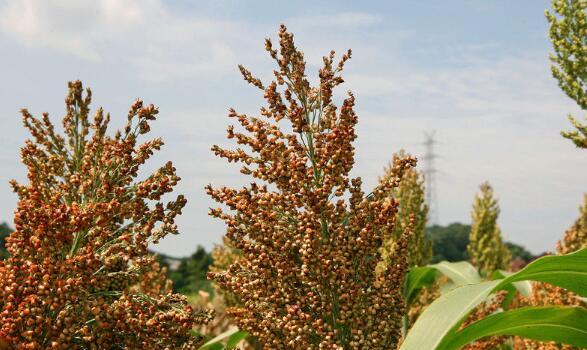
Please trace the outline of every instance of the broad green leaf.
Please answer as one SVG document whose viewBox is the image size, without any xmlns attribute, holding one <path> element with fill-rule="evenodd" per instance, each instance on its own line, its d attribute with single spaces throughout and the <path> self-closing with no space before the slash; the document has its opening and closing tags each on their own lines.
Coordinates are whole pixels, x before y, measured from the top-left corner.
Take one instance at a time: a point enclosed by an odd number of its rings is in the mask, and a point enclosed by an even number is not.
<svg viewBox="0 0 587 350">
<path fill-rule="evenodd" d="M 411 304 L 421 289 L 434 283 L 436 279 L 436 269 L 427 266 L 425 267 L 419 267 L 411 269 L 408 274 L 406 281 L 406 287 L 404 295 L 407 303 Z"/>
<path fill-rule="evenodd" d="M 453 262 L 441 261 L 443 262 L 428 266 L 437 270 L 451 280 L 455 285 L 457 287 L 468 284 L 480 283 L 482 280 L 478 272 L 475 267 L 466 261 L 457 262 Z"/>
<path fill-rule="evenodd" d="M 238 330 L 238 328 L 234 328 L 226 331 L 212 339 L 207 342 L 200 347 L 199 350 L 221 350 L 226 348 L 222 343 L 222 341 L 227 340 L 227 345 L 232 340 L 233 342 L 244 333 L 244 336 L 233 344 L 232 347 L 246 336 L 246 333 Z M 233 337 L 235 338 L 230 338 Z"/>
<path fill-rule="evenodd" d="M 452 262 L 443 261 L 436 264 L 415 268 L 409 271 L 407 278 L 405 296 L 409 305 L 414 300 L 420 290 L 425 287 L 431 285 L 435 282 L 437 275 L 436 271 L 449 278 L 451 282 L 450 287 L 445 289 L 446 291 L 451 290 L 459 286 L 467 284 L 473 284 L 481 282 L 481 278 L 476 270 L 470 263 L 465 261 L 459 262 Z"/>
<path fill-rule="evenodd" d="M 409 350 L 436 349 L 451 330 L 474 308 L 480 303 L 486 299 L 493 290 L 500 282 L 500 280 L 465 285 L 455 289 L 443 295 L 432 303 L 419 317 L 402 344 L 399 350 Z"/>
<path fill-rule="evenodd" d="M 455 333 L 448 342 L 442 344 L 437 350 L 457 350 L 470 343 L 484 337 L 498 335 L 517 336 L 542 341 L 553 341 L 570 345 L 581 348 L 587 348 L 587 309 L 579 307 L 527 307 L 493 314 L 468 326 L 462 330 Z"/>
<path fill-rule="evenodd" d="M 587 296 L 587 248 L 581 250 L 567 255 L 551 256 L 545 256 L 536 260 L 528 265 L 523 269 L 503 279 L 497 289 L 501 288 L 509 283 L 527 280 L 539 281 L 549 283 L 569 290 L 583 297 Z"/>
<path fill-rule="evenodd" d="M 538 259 L 519 271 L 503 279 L 462 286 L 442 296 L 435 301 L 423 312 L 407 335 L 400 350 L 416 350 L 423 349 L 438 350 L 438 346 L 444 342 L 445 336 L 449 338 L 454 335 L 462 321 L 471 310 L 483 301 L 492 293 L 496 291 L 509 288 L 513 282 L 528 280 L 542 281 L 568 289 L 584 297 L 587 292 L 587 248 L 575 253 L 558 256 L 549 256 Z"/>
<path fill-rule="evenodd" d="M 208 345 L 203 349 L 210 350 L 226 350 L 225 346 L 219 341 L 217 342 L 215 342 Z M 202 349 L 202 348 L 203 347 L 199 348 Z"/>
<path fill-rule="evenodd" d="M 248 335 L 249 334 L 243 331 L 239 331 L 239 332 L 232 334 L 228 339 L 226 343 L 226 347 L 229 349 L 236 347 L 238 343 L 245 339 Z"/>
<path fill-rule="evenodd" d="M 516 291 L 520 293 L 523 297 L 529 297 L 532 293 L 532 282 L 528 281 L 521 281 L 506 285 L 502 288 L 508 292 L 502 304 L 502 309 L 507 309 L 516 296 Z M 514 273 L 501 270 L 495 270 L 492 275 L 492 279 L 502 279 L 508 277 Z"/>
<path fill-rule="evenodd" d="M 528 297 L 532 295 L 532 282 L 528 281 L 521 281 L 517 282 L 512 283 L 515 288 L 522 296 L 527 297 Z M 493 279 L 502 279 L 510 276 L 515 273 L 501 270 L 496 270 L 493 275 Z"/>
</svg>

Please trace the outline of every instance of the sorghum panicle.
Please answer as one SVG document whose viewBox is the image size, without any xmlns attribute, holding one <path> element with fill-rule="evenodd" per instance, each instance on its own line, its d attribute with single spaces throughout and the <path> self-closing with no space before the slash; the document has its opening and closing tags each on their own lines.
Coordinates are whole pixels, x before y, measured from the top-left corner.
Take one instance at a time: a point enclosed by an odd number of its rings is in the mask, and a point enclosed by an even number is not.
<svg viewBox="0 0 587 350">
<path fill-rule="evenodd" d="M 24 124 L 33 136 L 22 149 L 22 161 L 28 168 L 27 184 L 11 183 L 19 199 L 14 219 L 15 230 L 6 241 L 11 258 L 0 262 L 0 336 L 17 349 L 97 349 L 112 348 L 141 349 L 194 348 L 195 341 L 188 332 L 200 317 L 188 305 L 184 297 L 171 292 L 168 281 L 155 259 L 147 250 L 148 244 L 178 231 L 173 221 L 187 202 L 182 195 L 167 203 L 160 201 L 163 195 L 170 193 L 179 180 L 170 162 L 143 180 L 136 180 L 139 169 L 163 143 L 159 138 L 138 144 L 139 136 L 149 132 L 149 124 L 158 114 L 157 108 L 138 100 L 130 107 L 125 128 L 110 137 L 106 131 L 111 117 L 99 108 L 91 119 L 89 115 L 91 92 L 83 89 L 80 81 L 69 83 L 69 92 L 66 99 L 66 114 L 63 120 L 64 135 L 58 133 L 46 113 L 36 119 L 26 110 L 22 110 Z"/>
<path fill-rule="evenodd" d="M 480 186 L 480 191 L 475 198 L 471 215 L 472 218 L 471 231 L 469 236 L 470 240 L 468 247 L 469 258 L 472 264 L 486 275 L 493 273 L 496 269 L 508 269 L 510 257 L 509 251 L 502 241 L 501 230 L 497 224 L 497 220 L 500 211 L 498 202 L 493 193 L 493 189 L 487 181 Z"/>
<path fill-rule="evenodd" d="M 413 226 L 412 233 L 410 236 L 408 244 L 408 259 L 410 267 L 424 266 L 430 262 L 432 255 L 432 246 L 426 237 L 425 230 L 428 212 L 428 207 L 425 200 L 424 178 L 422 173 L 413 168 L 406 171 L 399 186 L 393 190 L 391 194 L 399 203 L 396 223 L 391 234 L 384 238 L 384 243 L 382 251 L 382 264 L 394 263 L 388 260 L 393 254 L 396 241 L 408 227 Z M 393 155 L 392 162 L 385 168 L 383 176 L 379 178 L 379 182 L 386 182 L 393 173 L 393 165 L 401 159 L 408 157 L 405 151 L 401 151 Z"/>
<path fill-rule="evenodd" d="M 587 247 L 587 194 L 584 194 L 583 198 L 583 202 L 579 209 L 579 217 L 571 227 L 566 231 L 563 239 L 557 243 L 557 250 L 558 254 L 567 254 Z"/>
<path fill-rule="evenodd" d="M 546 12 L 546 16 L 550 26 L 549 34 L 555 52 L 550 57 L 552 64 L 551 69 L 561 88 L 570 98 L 574 100 L 583 112 L 587 112 L 587 0 L 552 0 L 553 12 Z M 562 132 L 563 136 L 571 140 L 578 147 L 587 148 L 587 119 L 583 123 L 569 115 L 569 119 L 575 130 Z"/>
<path fill-rule="evenodd" d="M 306 65 L 303 54 L 294 45 L 293 35 L 282 26 L 279 32 L 279 48 L 274 48 L 270 40 L 266 40 L 266 49 L 278 65 L 274 80 L 266 85 L 241 66 L 245 80 L 263 91 L 267 105 L 260 110 L 261 117 L 253 117 L 231 110 L 229 116 L 237 121 L 244 131 L 240 132 L 230 125 L 227 137 L 248 148 L 229 150 L 214 145 L 215 154 L 232 162 L 242 162 L 241 172 L 258 180 L 241 189 L 207 187 L 208 194 L 231 210 L 211 209 L 211 215 L 223 219 L 227 226 L 226 236 L 243 255 L 226 272 L 209 274 L 221 287 L 235 294 L 243 305 L 230 310 L 240 327 L 259 339 L 268 349 L 393 349 L 401 336 L 401 319 L 405 309 L 401 294 L 407 264 L 407 238 L 410 228 L 399 237 L 392 262 L 382 274 L 375 274 L 383 239 L 394 227 L 398 203 L 389 193 L 399 185 L 402 175 L 417 162 L 411 157 L 400 159 L 395 163 L 389 178 L 367 195 L 361 190 L 361 178 L 349 178 L 349 171 L 353 168 L 356 115 L 354 111 L 355 98 L 350 92 L 339 109 L 333 101 L 333 89 L 343 82 L 340 72 L 351 55 L 350 49 L 337 64 L 334 51 L 325 57 L 319 73 L 319 84 L 313 88 L 306 76 Z"/>
</svg>

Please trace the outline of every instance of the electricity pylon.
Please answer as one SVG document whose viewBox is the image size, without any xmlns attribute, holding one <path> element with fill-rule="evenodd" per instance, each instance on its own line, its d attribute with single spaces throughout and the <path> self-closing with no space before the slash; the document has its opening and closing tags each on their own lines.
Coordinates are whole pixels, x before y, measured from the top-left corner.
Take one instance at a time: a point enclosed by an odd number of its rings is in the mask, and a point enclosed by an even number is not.
<svg viewBox="0 0 587 350">
<path fill-rule="evenodd" d="M 425 153 L 422 158 L 424 163 L 423 168 L 423 172 L 425 179 L 426 200 L 428 207 L 428 225 L 434 225 L 438 224 L 438 202 L 436 188 L 436 178 L 437 170 L 435 167 L 434 160 L 439 156 L 434 152 L 434 147 L 438 142 L 434 139 L 435 131 L 433 131 L 425 134 L 426 139 L 424 143 L 425 147 Z"/>
</svg>

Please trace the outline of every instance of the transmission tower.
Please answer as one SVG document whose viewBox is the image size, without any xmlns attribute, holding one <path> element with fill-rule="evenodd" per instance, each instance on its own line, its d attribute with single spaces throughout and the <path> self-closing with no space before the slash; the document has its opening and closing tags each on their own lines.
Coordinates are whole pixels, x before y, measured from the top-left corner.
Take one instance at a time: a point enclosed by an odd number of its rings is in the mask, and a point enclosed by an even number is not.
<svg viewBox="0 0 587 350">
<path fill-rule="evenodd" d="M 433 225 L 438 224 L 438 203 L 436 189 L 436 178 L 437 170 L 435 167 L 434 160 L 439 156 L 434 152 L 434 147 L 438 142 L 434 139 L 435 133 L 434 131 L 425 134 L 426 139 L 424 143 L 425 149 L 425 153 L 422 158 L 424 163 L 423 170 L 425 181 L 426 201 L 429 209 L 428 216 L 428 225 Z"/>
</svg>

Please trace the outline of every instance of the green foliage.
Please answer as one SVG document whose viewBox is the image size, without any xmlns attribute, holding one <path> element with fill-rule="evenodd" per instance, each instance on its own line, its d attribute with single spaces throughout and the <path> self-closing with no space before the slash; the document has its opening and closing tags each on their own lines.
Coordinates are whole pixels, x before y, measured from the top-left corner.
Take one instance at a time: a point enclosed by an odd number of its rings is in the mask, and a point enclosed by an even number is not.
<svg viewBox="0 0 587 350">
<path fill-rule="evenodd" d="M 433 255 L 432 262 L 435 263 L 446 260 L 452 262 L 467 260 L 467 247 L 469 240 L 470 225 L 458 223 L 453 223 L 446 226 L 434 225 L 427 228 L 427 234 L 432 243 L 432 247 Z"/>
<path fill-rule="evenodd" d="M 444 261 L 437 264 L 411 269 L 407 277 L 406 288 L 404 296 L 407 303 L 410 304 L 415 298 L 418 293 L 422 288 L 430 286 L 436 281 L 440 274 L 446 276 L 450 281 L 452 288 L 468 284 L 473 284 L 481 282 L 481 277 L 475 268 L 468 262 L 464 261 L 451 263 Z"/>
<path fill-rule="evenodd" d="M 431 262 L 436 263 L 444 261 L 454 262 L 468 260 L 467 249 L 469 242 L 469 234 L 472 226 L 459 223 L 452 223 L 446 226 L 434 225 L 426 228 L 426 233 L 428 238 L 432 243 L 432 249 L 434 254 Z M 522 246 L 518 244 L 510 242 L 504 242 L 513 258 L 519 257 L 527 263 L 535 259 L 534 255 Z"/>
<path fill-rule="evenodd" d="M 533 286 L 532 282 L 528 281 L 518 281 L 511 284 L 503 288 L 508 292 L 501 305 L 504 309 L 508 307 L 513 301 L 515 296 L 515 292 L 518 291 L 521 296 L 525 298 L 531 298 L 533 291 Z M 493 271 L 492 278 L 493 280 L 505 278 L 513 274 L 510 272 L 499 270 Z"/>
<path fill-rule="evenodd" d="M 182 259 L 176 269 L 170 269 L 169 273 L 169 277 L 173 282 L 173 287 L 174 291 L 184 294 L 190 294 L 202 290 L 213 294 L 213 289 L 206 277 L 209 267 L 213 262 L 212 255 L 199 245 L 197 249 L 190 257 Z"/>
<path fill-rule="evenodd" d="M 450 262 L 444 261 L 436 264 L 411 269 L 407 277 L 404 295 L 407 304 L 410 305 L 422 289 L 431 286 L 442 276 L 446 277 L 449 281 L 440 288 L 443 294 L 455 288 L 470 284 L 476 284 L 484 281 L 476 268 L 467 261 L 455 262 Z M 504 288 L 512 293 L 507 300 L 508 304 L 513 297 L 516 291 L 525 297 L 529 297 L 532 292 L 532 286 L 530 282 L 526 281 L 521 281 L 517 282 L 513 282 L 511 286 Z M 513 273 L 497 270 L 491 275 L 493 280 L 506 278 Z"/>
<path fill-rule="evenodd" d="M 509 251 L 510 254 L 512 258 L 519 258 L 525 261 L 525 262 L 529 262 L 533 260 L 535 258 L 534 254 L 533 254 L 527 250 L 522 246 L 518 244 L 510 242 L 505 242 L 505 245 Z"/>
<path fill-rule="evenodd" d="M 554 341 L 558 343 L 566 343 L 583 348 L 587 347 L 587 310 L 579 307 L 567 307 L 554 306 L 550 307 L 527 307 L 493 314 L 481 320 L 470 325 L 461 331 L 457 332 L 457 336 L 453 337 L 442 349 L 459 349 L 469 343 L 487 336 L 501 335 L 518 336 L 543 341 Z"/>
<path fill-rule="evenodd" d="M 248 332 L 240 331 L 236 328 L 234 328 L 223 333 L 210 340 L 201 346 L 198 350 L 225 350 L 232 349 L 236 348 L 237 344 L 243 340 L 248 336 Z"/>
<path fill-rule="evenodd" d="M 583 111 L 587 110 L 587 0 L 552 0 L 553 12 L 546 12 L 546 16 L 550 26 L 549 34 L 555 53 L 550 55 L 552 74 L 557 80 L 560 87 Z M 568 116 L 575 130 L 561 133 L 563 136 L 573 141 L 577 147 L 587 148 L 587 123 L 582 123 L 572 117 Z"/>
<path fill-rule="evenodd" d="M 506 311 L 489 316 L 460 330 L 460 328 L 470 311 L 497 291 L 507 289 L 512 283 L 529 280 L 549 283 L 572 291 L 583 297 L 587 296 L 587 248 L 575 253 L 558 256 L 545 256 L 533 262 L 523 269 L 504 278 L 480 283 L 463 285 L 443 295 L 431 304 L 418 319 L 408 334 L 400 349 L 405 350 L 427 349 L 436 350 L 457 350 L 467 343 L 489 335 L 515 335 L 543 341 L 556 341 L 580 347 L 585 345 L 587 330 L 586 314 L 584 309 L 572 307 L 528 308 Z"/>
<path fill-rule="evenodd" d="M 9 255 L 5 247 L 5 239 L 13 230 L 9 227 L 7 223 L 4 223 L 0 224 L 0 259 L 6 259 Z"/>
<path fill-rule="evenodd" d="M 484 274 L 487 275 L 498 269 L 507 269 L 509 265 L 510 256 L 507 248 L 502 241 L 501 235 L 501 231 L 497 223 L 500 210 L 497 200 L 494 196 L 492 187 L 487 181 L 480 186 L 480 192 L 476 195 L 471 213 L 472 221 L 467 249 L 470 261 Z"/>
</svg>

